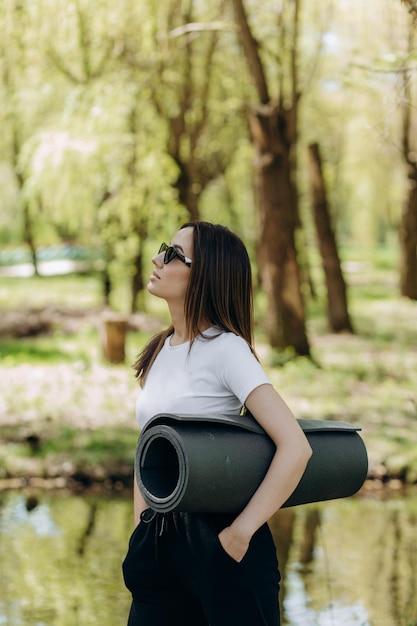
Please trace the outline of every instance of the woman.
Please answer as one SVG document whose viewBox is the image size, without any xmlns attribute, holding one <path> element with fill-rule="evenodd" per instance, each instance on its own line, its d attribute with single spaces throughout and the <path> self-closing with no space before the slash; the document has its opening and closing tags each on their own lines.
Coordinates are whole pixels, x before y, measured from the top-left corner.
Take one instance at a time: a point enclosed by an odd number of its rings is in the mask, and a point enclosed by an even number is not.
<svg viewBox="0 0 417 626">
<path fill-rule="evenodd" d="M 252 343 L 252 289 L 249 257 L 242 241 L 227 228 L 205 222 L 184 223 L 169 245 L 163 244 L 153 260 L 154 268 L 147 288 L 150 293 L 167 301 L 172 322 L 170 328 L 151 339 L 134 365 L 142 388 L 137 401 L 137 416 L 141 428 L 154 415 L 161 412 L 199 414 L 239 414 L 243 404 L 273 440 L 277 449 L 266 475 L 250 501 L 239 515 L 178 513 L 157 514 L 147 507 L 135 483 L 134 505 L 136 526 L 123 567 L 125 582 L 133 597 L 128 626 L 278 626 L 280 622 L 278 601 L 279 575 L 275 547 L 266 522 L 290 496 L 301 478 L 311 453 L 307 439 L 291 412 L 273 387 L 254 354 Z"/>
</svg>

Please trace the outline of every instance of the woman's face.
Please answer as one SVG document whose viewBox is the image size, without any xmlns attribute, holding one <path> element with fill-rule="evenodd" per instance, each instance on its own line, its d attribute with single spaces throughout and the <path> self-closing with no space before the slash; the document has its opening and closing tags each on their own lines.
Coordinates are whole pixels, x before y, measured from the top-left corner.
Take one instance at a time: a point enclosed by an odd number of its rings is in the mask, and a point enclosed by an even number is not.
<svg viewBox="0 0 417 626">
<path fill-rule="evenodd" d="M 154 265 L 154 269 L 147 287 L 148 292 L 158 297 L 164 298 L 170 304 L 183 306 L 185 300 L 185 296 L 189 281 L 191 269 L 186 264 L 176 257 L 167 264 L 164 264 L 164 257 L 165 253 L 162 252 L 151 259 Z M 193 227 L 187 227 L 178 231 L 172 239 L 170 245 L 176 249 L 183 255 L 192 259 L 193 257 Z"/>
</svg>

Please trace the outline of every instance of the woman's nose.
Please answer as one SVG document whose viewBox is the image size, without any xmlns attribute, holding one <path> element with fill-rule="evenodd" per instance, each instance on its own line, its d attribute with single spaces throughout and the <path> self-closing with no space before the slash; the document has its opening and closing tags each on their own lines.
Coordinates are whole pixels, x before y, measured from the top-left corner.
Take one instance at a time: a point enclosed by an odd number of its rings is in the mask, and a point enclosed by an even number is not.
<svg viewBox="0 0 417 626">
<path fill-rule="evenodd" d="M 160 267 L 164 266 L 163 265 L 164 252 L 160 252 L 162 253 L 155 255 L 152 259 L 152 263 L 157 266 Z"/>
</svg>

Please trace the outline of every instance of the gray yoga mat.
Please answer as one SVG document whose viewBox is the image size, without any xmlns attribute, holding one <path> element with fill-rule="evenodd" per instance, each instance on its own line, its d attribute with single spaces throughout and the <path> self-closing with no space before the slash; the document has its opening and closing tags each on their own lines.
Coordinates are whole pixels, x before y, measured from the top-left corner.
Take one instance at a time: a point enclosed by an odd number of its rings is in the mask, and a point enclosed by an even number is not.
<svg viewBox="0 0 417 626">
<path fill-rule="evenodd" d="M 275 453 L 275 445 L 252 416 L 190 415 L 158 414 L 150 420 L 141 432 L 136 450 L 135 469 L 139 488 L 148 506 L 159 512 L 175 511 L 236 513 L 242 510 L 261 482 Z M 341 422 L 299 419 L 298 421 L 311 445 L 313 453 L 298 487 L 283 506 L 285 507 L 351 496 L 358 491 L 367 477 L 368 461 L 366 449 L 362 439 L 357 432 L 360 428 Z"/>
</svg>

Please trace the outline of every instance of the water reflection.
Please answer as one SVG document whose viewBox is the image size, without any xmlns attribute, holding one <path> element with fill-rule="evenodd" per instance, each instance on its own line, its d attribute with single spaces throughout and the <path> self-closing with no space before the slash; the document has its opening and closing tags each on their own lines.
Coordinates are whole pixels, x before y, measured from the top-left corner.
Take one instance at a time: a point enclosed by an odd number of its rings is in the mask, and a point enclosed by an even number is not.
<svg viewBox="0 0 417 626">
<path fill-rule="evenodd" d="M 32 527 L 36 536 L 54 536 L 61 533 L 61 529 L 55 524 L 52 518 L 50 510 L 50 505 L 45 503 L 39 503 L 38 497 L 32 496 L 27 498 L 20 496 L 21 497 L 11 498 L 5 502 L 4 509 L 0 518 L 0 533 L 5 536 L 18 532 L 23 526 L 28 525 Z"/>
<path fill-rule="evenodd" d="M 270 523 L 278 545 L 281 568 L 284 573 L 283 596 L 283 623 L 289 626 L 417 626 L 417 544 L 416 539 L 417 497 L 410 497 L 383 502 L 369 499 L 353 498 L 280 511 Z M 21 493 L 0 494 L 0 626 L 124 626 L 130 602 L 123 584 L 120 568 L 132 527 L 132 506 L 130 500 L 119 498 L 95 498 L 42 495 L 28 497 Z"/>
<path fill-rule="evenodd" d="M 280 512 L 272 522 L 276 539 L 280 538 L 279 551 L 284 553 L 281 562 L 286 564 L 285 573 L 284 622 L 292 626 L 337 626 L 341 625 L 382 626 L 417 626 L 417 555 L 416 528 L 417 498 L 410 497 L 385 501 L 354 498 L 308 506 Z"/>
<path fill-rule="evenodd" d="M 0 513 L 0 573 L 1 577 L 0 600 L 0 624 L 10 626 L 113 626 L 126 624 L 129 602 L 122 580 L 120 564 L 132 523 L 131 503 L 124 500 L 91 499 L 68 496 L 39 496 L 39 505 L 28 510 L 26 497 L 19 494 L 9 494 L 2 497 Z"/>
</svg>

